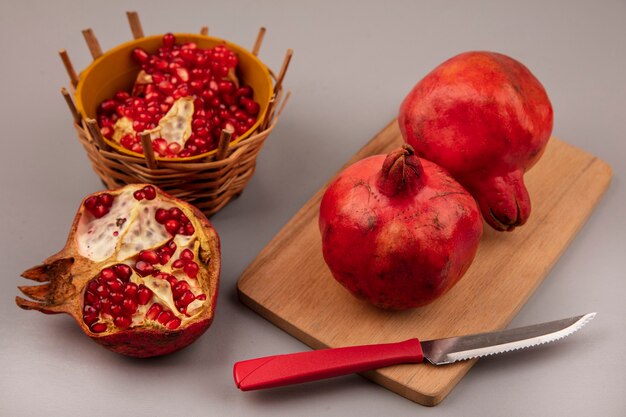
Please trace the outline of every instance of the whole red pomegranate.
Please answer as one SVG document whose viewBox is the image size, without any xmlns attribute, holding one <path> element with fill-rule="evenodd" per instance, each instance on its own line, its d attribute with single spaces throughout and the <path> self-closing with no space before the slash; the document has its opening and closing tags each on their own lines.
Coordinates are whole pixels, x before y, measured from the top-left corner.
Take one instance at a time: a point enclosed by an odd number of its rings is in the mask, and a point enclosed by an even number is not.
<svg viewBox="0 0 626 417">
<path fill-rule="evenodd" d="M 408 144 L 386 155 L 377 155 L 362 160 L 345 169 L 330 185 L 323 196 L 320 209 L 319 224 L 322 236 L 323 256 L 335 279 L 356 296 L 367 300 L 379 307 L 400 310 L 421 306 L 429 303 L 449 290 L 463 275 L 473 261 L 483 229 L 479 211 L 472 196 L 442 169 L 435 164 L 417 157 Z"/>
<path fill-rule="evenodd" d="M 164 193 L 154 186 L 141 184 L 127 186 L 117 190 L 93 194 L 84 199 L 76 215 L 65 248 L 42 264 L 23 272 L 22 277 L 41 282 L 40 285 L 19 287 L 22 292 L 34 301 L 16 297 L 17 306 L 26 309 L 35 309 L 47 314 L 66 313 L 72 316 L 87 335 L 110 350 L 130 356 L 145 357 L 167 354 L 187 346 L 199 337 L 210 325 L 213 319 L 218 287 L 220 264 L 220 249 L 218 236 L 206 217 L 196 208 Z"/>
<path fill-rule="evenodd" d="M 497 230 L 511 230 L 525 223 L 531 211 L 531 203 L 523 178 L 524 173 L 535 164 L 542 154 L 552 131 L 553 121 L 553 109 L 544 88 L 528 69 L 518 61 L 501 54 L 489 52 L 468 52 L 453 57 L 436 68 L 420 81 L 406 97 L 400 108 L 399 117 L 400 128 L 406 141 L 413 146 L 419 155 L 443 167 L 475 197 L 487 223 Z"/>
</svg>

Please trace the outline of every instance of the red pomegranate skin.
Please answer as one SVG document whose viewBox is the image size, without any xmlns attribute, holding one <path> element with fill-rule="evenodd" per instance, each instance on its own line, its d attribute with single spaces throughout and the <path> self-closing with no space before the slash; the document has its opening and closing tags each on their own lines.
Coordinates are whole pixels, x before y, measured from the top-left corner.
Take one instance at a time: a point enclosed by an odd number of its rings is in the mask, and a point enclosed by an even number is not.
<svg viewBox="0 0 626 417">
<path fill-rule="evenodd" d="M 409 145 L 386 155 L 378 155 L 364 159 L 347 168 L 330 184 L 323 197 L 320 208 L 319 225 L 322 237 L 323 256 L 334 278 L 354 295 L 384 309 L 404 310 L 428 304 L 448 291 L 463 275 L 473 261 L 483 229 L 481 217 L 475 202 L 471 195 L 442 169 L 433 163 L 416 157 Z"/>
<path fill-rule="evenodd" d="M 531 212 L 531 201 L 524 183 L 524 173 L 534 165 L 542 155 L 553 128 L 553 109 L 543 86 L 523 64 L 507 56 L 498 53 L 477 51 L 463 53 L 444 62 L 418 82 L 402 103 L 398 118 L 401 131 L 406 142 L 413 146 L 419 156 L 434 162 L 443 167 L 475 197 L 486 222 L 498 231 L 510 231 L 526 222 Z"/>
<path fill-rule="evenodd" d="M 142 358 L 165 355 L 175 352 L 188 346 L 201 336 L 210 326 L 213 320 L 213 316 L 208 319 L 196 322 L 186 327 L 183 331 L 175 332 L 169 332 L 145 330 L 135 331 L 122 331 L 102 337 L 92 339 L 109 350 L 128 356 Z M 215 295 L 212 302 L 214 306 L 217 301 Z"/>
</svg>

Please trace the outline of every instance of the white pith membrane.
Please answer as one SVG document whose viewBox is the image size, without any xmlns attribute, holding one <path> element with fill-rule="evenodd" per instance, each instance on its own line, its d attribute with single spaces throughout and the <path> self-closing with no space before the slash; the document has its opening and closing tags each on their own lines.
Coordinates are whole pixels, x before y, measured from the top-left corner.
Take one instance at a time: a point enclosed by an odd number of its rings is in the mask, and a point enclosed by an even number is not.
<svg viewBox="0 0 626 417">
<path fill-rule="evenodd" d="M 137 310 L 133 313 L 131 326 L 156 327 L 163 329 L 165 325 L 155 320 L 146 319 L 145 315 L 153 304 L 158 303 L 163 307 L 163 311 L 169 311 L 177 318 L 181 320 L 180 328 L 201 313 L 203 305 L 209 301 L 210 294 L 202 288 L 197 278 L 191 278 L 180 268 L 174 269 L 172 264 L 179 259 L 182 251 L 189 248 L 194 254 L 193 261 L 200 264 L 198 257 L 200 246 L 197 235 L 200 226 L 192 217 L 188 218 L 196 231 L 190 236 L 177 234 L 172 238 L 163 225 L 158 223 L 155 218 L 156 210 L 160 208 L 167 209 L 180 206 L 162 200 L 159 194 L 152 200 L 137 200 L 132 194 L 142 187 L 128 187 L 123 192 L 115 196 L 109 212 L 100 218 L 96 218 L 85 209 L 82 213 L 75 237 L 79 254 L 95 262 L 101 263 L 99 271 L 121 263 L 129 266 L 133 272 L 128 282 L 146 286 L 153 292 L 152 297 L 145 306 L 139 304 Z M 158 272 L 173 275 L 179 281 L 185 281 L 194 296 L 205 295 L 204 301 L 196 299 L 187 305 L 185 313 L 178 311 L 175 303 L 171 286 L 167 280 L 150 275 L 143 277 L 134 269 L 139 252 L 143 250 L 156 250 L 167 244 L 171 239 L 176 245 L 176 249 L 167 263 L 163 265 L 159 263 L 153 265 Z M 118 329 L 113 322 L 113 316 L 100 312 L 98 323 L 107 323 L 107 332 Z M 98 273 L 93 278 L 99 277 Z"/>
<path fill-rule="evenodd" d="M 174 102 L 169 110 L 159 121 L 158 125 L 153 129 L 143 131 L 150 134 L 151 139 L 164 138 L 168 144 L 175 143 L 179 144 L 183 149 L 192 132 L 192 122 L 194 111 L 194 102 L 192 97 L 181 97 Z M 113 141 L 120 143 L 122 138 L 128 134 L 142 133 L 134 130 L 132 120 L 125 116 L 118 119 L 113 127 Z"/>
</svg>

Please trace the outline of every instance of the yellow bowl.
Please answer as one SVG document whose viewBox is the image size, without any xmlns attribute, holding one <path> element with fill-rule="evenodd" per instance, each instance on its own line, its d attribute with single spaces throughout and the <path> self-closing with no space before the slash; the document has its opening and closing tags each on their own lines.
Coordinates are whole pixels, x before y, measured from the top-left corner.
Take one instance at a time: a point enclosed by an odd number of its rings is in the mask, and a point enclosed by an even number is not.
<svg viewBox="0 0 626 417">
<path fill-rule="evenodd" d="M 141 47 L 150 53 L 155 52 L 162 44 L 162 35 L 155 35 L 127 42 L 116 47 L 103 54 L 81 73 L 76 89 L 75 99 L 77 108 L 83 117 L 96 119 L 98 106 L 103 100 L 111 98 L 118 91 L 122 90 L 130 92 L 141 67 L 131 57 L 133 48 Z M 199 48 L 205 49 L 224 44 L 236 53 L 239 59 L 238 72 L 243 82 L 251 86 L 254 91 L 254 100 L 259 103 L 260 108 L 256 123 L 246 132 L 232 142 L 234 144 L 251 135 L 258 127 L 265 117 L 273 92 L 273 83 L 268 68 L 255 56 L 244 48 L 223 39 L 196 34 L 182 34 L 175 34 L 177 43 L 195 42 Z M 207 153 L 184 158 L 162 158 L 155 155 L 158 160 L 169 161 L 187 161 L 201 159 L 217 152 L 214 150 Z M 122 153 L 143 158 L 143 155 L 131 151 L 110 140 L 105 138 L 106 142 L 113 148 Z"/>
</svg>

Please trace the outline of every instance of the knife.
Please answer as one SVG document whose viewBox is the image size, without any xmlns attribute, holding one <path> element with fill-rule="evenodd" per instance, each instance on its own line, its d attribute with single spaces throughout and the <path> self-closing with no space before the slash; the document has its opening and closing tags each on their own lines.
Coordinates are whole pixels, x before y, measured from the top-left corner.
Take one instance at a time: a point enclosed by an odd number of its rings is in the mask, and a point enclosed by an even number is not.
<svg viewBox="0 0 626 417">
<path fill-rule="evenodd" d="M 425 360 L 434 365 L 440 365 L 526 348 L 558 340 L 574 333 L 595 317 L 596 312 L 560 320 L 500 331 L 425 341 L 420 341 L 415 338 L 400 342 L 335 348 L 272 356 L 241 361 L 234 364 L 233 371 L 236 387 L 243 391 L 270 388 L 311 381 L 370 370 L 403 363 L 419 363 Z"/>
</svg>

